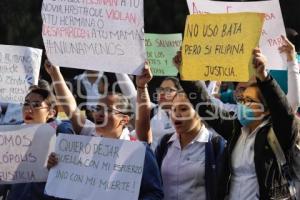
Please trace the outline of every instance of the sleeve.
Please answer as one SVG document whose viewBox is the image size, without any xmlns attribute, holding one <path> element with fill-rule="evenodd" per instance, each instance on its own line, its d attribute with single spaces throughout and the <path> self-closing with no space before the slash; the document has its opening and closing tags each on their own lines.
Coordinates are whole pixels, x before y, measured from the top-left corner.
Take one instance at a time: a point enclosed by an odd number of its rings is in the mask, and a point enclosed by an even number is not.
<svg viewBox="0 0 300 200">
<path fill-rule="evenodd" d="M 137 92 L 134 85 L 132 81 L 127 74 L 116 73 L 116 76 L 118 83 L 123 95 L 124 95 L 128 98 L 129 98 L 133 106 L 137 105 L 136 104 L 136 100 Z M 135 109 L 136 108 L 132 109 L 135 110 Z"/>
<path fill-rule="evenodd" d="M 75 134 L 75 131 L 73 129 L 72 124 L 70 120 L 62 120 L 58 125 L 56 131 L 58 133 L 71 134 Z"/>
<path fill-rule="evenodd" d="M 288 88 L 287 99 L 292 108 L 292 109 L 295 113 L 300 105 L 300 80 L 299 67 L 296 59 L 295 61 L 289 62 L 288 63 L 287 69 L 288 73 Z"/>
<path fill-rule="evenodd" d="M 269 80 L 263 81 L 257 80 L 260 89 L 269 108 L 270 113 L 273 127 L 275 133 L 282 148 L 286 151 L 291 148 L 295 141 L 295 138 L 298 133 L 298 128 L 296 119 L 294 113 L 292 109 L 288 103 L 286 96 L 277 83 L 271 76 Z"/>
<path fill-rule="evenodd" d="M 159 200 L 163 199 L 164 195 L 163 194 L 162 184 L 162 180 L 159 168 L 154 155 L 148 144 L 145 144 L 146 148 L 144 166 L 139 197 L 139 200 Z"/>
</svg>

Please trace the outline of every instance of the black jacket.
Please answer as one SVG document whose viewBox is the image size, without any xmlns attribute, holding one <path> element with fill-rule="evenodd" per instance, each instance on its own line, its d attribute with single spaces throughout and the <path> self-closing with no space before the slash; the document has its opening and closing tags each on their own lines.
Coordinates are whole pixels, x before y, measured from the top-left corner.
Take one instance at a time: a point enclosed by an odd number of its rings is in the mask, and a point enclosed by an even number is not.
<svg viewBox="0 0 300 200">
<path fill-rule="evenodd" d="M 270 78 L 269 80 L 262 82 L 258 80 L 258 86 L 262 93 L 265 99 L 270 111 L 271 122 L 260 129 L 256 135 L 254 147 L 254 157 L 255 167 L 259 185 L 260 199 L 267 200 L 275 197 L 275 195 L 286 195 L 289 194 L 285 178 L 280 173 L 275 156 L 267 140 L 267 134 L 271 126 L 273 127 L 274 131 L 287 158 L 290 158 L 292 147 L 295 143 L 295 139 L 298 129 L 296 120 L 293 112 L 290 106 L 289 106 L 285 95 L 273 78 Z M 205 87 L 202 82 L 181 81 L 181 84 L 188 96 L 194 98 L 190 98 L 191 103 L 196 107 L 199 114 L 213 128 L 229 142 L 228 150 L 229 164 L 231 163 L 231 155 L 241 133 L 241 125 L 238 120 L 234 118 L 231 114 L 210 103 L 202 104 L 205 102 L 210 102 L 210 98 L 207 93 Z M 223 119 L 225 115 L 228 119 Z M 280 197 L 276 196 L 275 200 Z M 202 103 L 199 107 L 199 103 L 203 102 Z M 188 95 L 192 93 L 194 95 Z"/>
</svg>

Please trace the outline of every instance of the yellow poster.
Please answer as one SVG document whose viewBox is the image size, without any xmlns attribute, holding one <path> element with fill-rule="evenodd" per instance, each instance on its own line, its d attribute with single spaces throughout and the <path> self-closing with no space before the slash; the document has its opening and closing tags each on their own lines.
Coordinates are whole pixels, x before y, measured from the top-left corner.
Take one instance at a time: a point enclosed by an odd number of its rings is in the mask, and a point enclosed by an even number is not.
<svg viewBox="0 0 300 200">
<path fill-rule="evenodd" d="M 184 80 L 207 80 L 230 81 L 248 81 L 250 76 L 252 73 L 252 52 L 254 48 L 258 46 L 264 20 L 264 14 L 260 13 L 236 13 L 232 14 L 203 14 L 189 15 L 187 18 L 185 29 L 184 39 L 182 47 L 182 66 L 180 70 L 181 78 Z"/>
</svg>

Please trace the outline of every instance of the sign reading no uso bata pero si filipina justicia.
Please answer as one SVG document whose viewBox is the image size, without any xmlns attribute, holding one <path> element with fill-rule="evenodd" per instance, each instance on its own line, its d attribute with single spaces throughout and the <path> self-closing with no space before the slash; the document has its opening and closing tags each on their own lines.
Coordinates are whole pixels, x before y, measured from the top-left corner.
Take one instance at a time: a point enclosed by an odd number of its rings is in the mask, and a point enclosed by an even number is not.
<svg viewBox="0 0 300 200">
<path fill-rule="evenodd" d="M 232 81 L 248 81 L 251 74 L 252 65 L 252 51 L 258 44 L 261 30 L 263 23 L 263 14 L 255 13 L 237 13 L 233 14 L 205 14 L 189 15 L 187 19 L 185 30 L 185 35 L 182 48 L 182 59 L 183 63 L 180 74 L 184 80 L 209 80 Z"/>
</svg>

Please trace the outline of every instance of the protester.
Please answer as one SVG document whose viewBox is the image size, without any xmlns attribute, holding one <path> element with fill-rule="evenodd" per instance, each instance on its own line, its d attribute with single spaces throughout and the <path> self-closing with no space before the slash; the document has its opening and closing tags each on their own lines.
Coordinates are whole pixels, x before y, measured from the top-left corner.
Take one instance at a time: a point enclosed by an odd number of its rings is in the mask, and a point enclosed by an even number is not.
<svg viewBox="0 0 300 200">
<path fill-rule="evenodd" d="M 182 199 L 223 199 L 226 189 L 226 171 L 224 167 L 224 150 L 226 143 L 224 139 L 210 130 L 202 123 L 200 118 L 189 101 L 186 94 L 180 91 L 175 94 L 172 102 L 171 119 L 176 132 L 164 135 L 156 149 L 156 157 L 161 171 L 164 187 L 165 200 Z M 145 67 L 142 76 L 138 77 L 136 83 L 138 89 L 136 127 L 136 131 L 138 135 L 143 135 L 143 138 L 151 138 L 150 118 L 151 106 L 150 100 L 147 88 L 147 84 L 151 80 L 152 75 L 149 67 Z"/>
<path fill-rule="evenodd" d="M 287 84 L 287 98 L 288 102 L 291 106 L 294 112 L 297 112 L 297 110 L 300 105 L 300 80 L 299 67 L 297 61 L 295 48 L 294 46 L 286 37 L 282 36 L 283 44 L 280 48 L 279 46 L 279 51 L 284 54 L 288 57 L 287 66 L 287 83 L 279 82 L 281 87 L 281 88 L 285 88 L 282 84 Z M 251 79 L 249 82 L 239 82 L 235 84 L 235 89 L 233 93 L 234 99 L 238 102 L 241 95 L 240 95 L 247 87 L 247 86 L 256 81 Z M 237 104 L 225 103 L 220 100 L 220 99 L 212 97 L 213 102 L 227 111 L 236 113 L 238 108 Z M 276 76 L 276 70 L 271 70 L 271 75 L 275 74 Z M 282 76 L 282 72 L 280 72 L 279 75 Z"/>
<path fill-rule="evenodd" d="M 39 86 L 31 86 L 29 93 L 25 96 L 25 101 L 22 105 L 22 109 L 24 124 L 34 124 L 49 123 L 52 127 L 56 128 L 57 132 L 64 133 L 71 133 L 73 132 L 72 128 L 69 123 L 56 120 L 57 110 L 56 100 L 53 94 L 49 90 L 49 85 L 44 81 L 39 81 Z M 9 191 L 6 200 L 39 200 L 41 199 L 46 200 L 55 199 L 44 194 L 45 182 L 39 183 L 24 183 L 8 185 L 7 188 Z"/>
<path fill-rule="evenodd" d="M 148 143 L 152 145 L 151 146 L 152 150 L 156 150 L 155 149 L 158 144 L 159 139 L 166 134 L 172 133 L 176 132 L 170 118 L 170 110 L 172 105 L 172 101 L 174 97 L 176 94 L 176 92 L 182 89 L 177 78 L 173 77 L 166 77 L 162 82 L 158 88 L 156 89 L 158 105 L 152 104 L 152 107 L 150 115 L 151 120 L 150 124 L 152 132 L 152 134 L 151 138 L 144 138 L 144 135 L 137 134 L 137 136 L 140 140 L 144 141 L 148 141 Z"/>
<path fill-rule="evenodd" d="M 54 66 L 49 63 L 45 65 L 53 81 L 58 82 L 55 86 L 55 91 L 57 95 L 64 96 L 65 98 L 60 100 L 66 113 L 71 116 L 71 120 L 76 133 L 83 135 L 98 136 L 117 139 L 130 140 L 129 132 L 126 126 L 130 119 L 132 113 L 130 101 L 122 94 L 114 92 L 107 92 L 107 95 L 100 99 L 96 105 L 92 108 L 94 123 L 88 120 L 85 116 L 81 114 L 77 108 L 76 102 L 71 92 L 66 85 L 58 67 Z M 139 195 L 139 199 L 149 200 L 150 199 L 162 199 L 163 197 L 161 176 L 153 153 L 150 148 L 146 144 L 146 151 L 140 191 Z M 57 164 L 57 160 L 54 154 L 50 154 L 48 165 L 49 168 Z"/>
<path fill-rule="evenodd" d="M 281 169 L 278 166 L 276 158 L 268 142 L 267 136 L 271 126 L 287 158 L 291 156 L 291 150 L 294 144 L 298 129 L 293 110 L 288 104 L 286 97 L 276 82 L 266 71 L 266 59 L 262 54 L 258 48 L 253 51 L 254 58 L 253 59 L 254 68 L 257 80 L 257 84 L 249 85 L 243 94 L 243 99 L 240 100 L 238 112 L 238 119 L 230 119 L 230 113 L 220 109 L 216 106 L 208 103 L 210 101 L 204 85 L 197 82 L 185 81 L 181 81 L 181 84 L 187 94 L 193 92 L 198 95 L 190 99 L 191 103 L 195 106 L 199 103 L 203 102 L 198 108 L 199 115 L 204 119 L 210 118 L 210 120 L 205 120 L 208 124 L 229 141 L 229 151 L 230 157 L 229 161 L 231 170 L 229 199 L 233 200 L 238 199 L 265 199 L 279 199 L 290 198 L 290 194 L 286 177 L 281 173 Z M 211 112 L 219 117 L 211 118 Z M 293 58 L 288 56 L 288 61 Z"/>
</svg>

